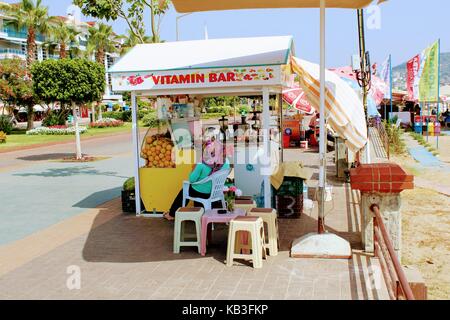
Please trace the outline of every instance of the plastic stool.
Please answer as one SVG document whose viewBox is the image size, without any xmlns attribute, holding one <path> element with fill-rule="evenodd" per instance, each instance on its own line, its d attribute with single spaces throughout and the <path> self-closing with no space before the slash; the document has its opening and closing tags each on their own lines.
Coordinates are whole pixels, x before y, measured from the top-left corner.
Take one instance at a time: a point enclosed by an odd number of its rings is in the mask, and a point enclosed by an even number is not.
<svg viewBox="0 0 450 320">
<path fill-rule="evenodd" d="M 277 213 L 275 209 L 267 208 L 269 209 L 261 208 L 254 208 L 249 211 L 248 216 L 256 216 L 262 218 L 264 224 L 264 228 L 267 232 L 267 236 L 266 240 L 264 244 L 264 248 L 268 251 L 270 256 L 274 256 L 278 255 L 279 242 L 278 227 Z"/>
<path fill-rule="evenodd" d="M 197 246 L 199 254 L 201 251 L 201 219 L 204 213 L 204 208 L 185 208 L 180 208 L 176 211 L 175 218 L 174 239 L 174 243 L 173 252 L 177 254 L 180 253 L 180 246 Z M 183 222 L 192 220 L 195 224 L 196 235 L 196 241 L 185 241 L 185 238 L 190 235 L 186 234 Z"/>
<path fill-rule="evenodd" d="M 245 210 L 247 214 L 251 209 L 252 209 L 257 207 L 256 203 L 254 200 L 250 199 L 242 199 L 238 198 L 240 199 L 235 199 L 234 204 L 234 208 L 239 208 Z"/>
<path fill-rule="evenodd" d="M 238 217 L 232 220 L 230 223 L 228 238 L 227 256 L 226 265 L 229 267 L 233 265 L 234 259 L 239 259 L 252 260 L 254 268 L 262 268 L 262 260 L 263 256 L 266 257 L 266 253 L 264 249 L 264 235 L 263 220 L 259 217 L 252 217 L 246 216 L 244 217 Z M 241 250 L 244 246 L 235 235 L 239 231 L 245 231 L 250 233 L 251 241 L 251 254 L 241 254 Z"/>
</svg>

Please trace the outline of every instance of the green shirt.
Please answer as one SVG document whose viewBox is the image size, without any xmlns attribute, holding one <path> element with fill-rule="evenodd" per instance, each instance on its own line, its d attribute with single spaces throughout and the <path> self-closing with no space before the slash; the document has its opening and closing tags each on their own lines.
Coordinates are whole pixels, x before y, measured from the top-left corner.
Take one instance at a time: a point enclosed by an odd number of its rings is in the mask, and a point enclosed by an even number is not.
<svg viewBox="0 0 450 320">
<path fill-rule="evenodd" d="M 195 168 L 191 173 L 189 177 L 189 181 L 192 183 L 203 180 L 204 179 L 210 175 L 212 171 L 212 168 L 203 163 L 199 163 L 201 164 L 197 164 Z M 206 194 L 210 194 L 212 189 L 212 181 L 205 183 L 197 185 L 192 185 L 193 189 L 197 191 L 198 192 Z M 230 166 L 228 159 L 226 159 L 225 163 L 219 171 L 222 170 L 227 170 L 231 167 Z"/>
</svg>

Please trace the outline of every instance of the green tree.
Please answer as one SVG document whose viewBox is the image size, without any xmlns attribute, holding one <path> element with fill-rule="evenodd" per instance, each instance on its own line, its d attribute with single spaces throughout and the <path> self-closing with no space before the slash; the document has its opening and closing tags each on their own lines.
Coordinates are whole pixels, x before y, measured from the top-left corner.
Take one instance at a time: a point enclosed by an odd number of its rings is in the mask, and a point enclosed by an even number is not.
<svg viewBox="0 0 450 320">
<path fill-rule="evenodd" d="M 161 41 L 160 36 L 160 27 L 162 19 L 169 7 L 170 1 L 166 0 L 158 1 L 160 0 L 73 0 L 73 3 L 80 7 L 82 10 L 83 14 L 102 19 L 111 20 L 115 21 L 119 18 L 123 19 L 126 22 L 131 33 L 138 39 L 139 43 L 145 43 L 145 35 L 146 33 L 144 19 L 144 14 L 145 10 L 150 10 L 151 36 L 151 42 L 157 43 Z"/>
<path fill-rule="evenodd" d="M 24 61 L 17 59 L 7 59 L 3 60 L 0 60 L 0 99 L 11 111 L 16 107 L 25 107 L 27 110 L 27 130 L 31 130 L 33 126 L 34 111 L 33 108 L 39 101 L 33 90 L 33 81 L 29 75 Z"/>
<path fill-rule="evenodd" d="M 105 52 L 110 52 L 111 53 L 117 51 L 114 41 L 115 36 L 111 26 L 107 25 L 103 23 L 99 23 L 98 25 L 89 28 L 89 36 L 87 48 L 87 51 L 89 55 L 93 52 L 95 52 L 95 59 L 99 64 L 104 65 L 105 59 Z"/>
<path fill-rule="evenodd" d="M 79 42 L 78 39 L 78 35 L 81 33 L 72 25 L 68 24 L 64 21 L 58 18 L 54 18 L 51 25 L 50 30 L 50 43 L 48 47 L 59 48 L 59 58 L 63 59 L 67 57 L 67 51 L 72 52 L 72 48 L 76 48 Z M 73 56 L 73 54 L 70 55 Z"/>
<path fill-rule="evenodd" d="M 28 68 L 30 68 L 35 59 L 36 43 L 36 37 L 38 33 L 43 34 L 47 34 L 49 30 L 49 23 L 48 8 L 43 6 L 42 5 L 41 0 L 37 0 L 36 3 L 32 0 L 22 0 L 21 2 L 13 5 L 4 4 L 0 4 L 0 9 L 4 10 L 12 19 L 7 21 L 6 24 L 12 26 L 18 30 L 27 29 L 27 59 L 26 59 Z"/>
<path fill-rule="evenodd" d="M 119 52 L 121 56 L 125 54 L 130 50 L 136 45 L 141 43 L 150 43 L 152 42 L 152 38 L 148 36 L 144 36 L 142 40 L 143 40 L 143 42 L 139 39 L 128 29 L 127 31 L 127 35 L 123 35 L 118 37 L 118 39 L 120 39 L 124 40 L 123 44 L 120 46 L 120 50 Z"/>
<path fill-rule="evenodd" d="M 33 64 L 32 68 L 33 84 L 33 88 L 37 96 L 47 103 L 59 101 L 61 104 L 65 103 L 71 105 L 74 119 L 74 123 L 76 130 L 76 155 L 77 159 L 81 159 L 82 155 L 81 150 L 80 134 L 78 128 L 78 119 L 76 111 L 76 107 L 85 104 L 100 100 L 105 89 L 105 79 L 104 75 L 105 71 L 103 66 L 95 62 L 84 59 L 64 59 L 60 60 L 48 60 Z"/>
</svg>

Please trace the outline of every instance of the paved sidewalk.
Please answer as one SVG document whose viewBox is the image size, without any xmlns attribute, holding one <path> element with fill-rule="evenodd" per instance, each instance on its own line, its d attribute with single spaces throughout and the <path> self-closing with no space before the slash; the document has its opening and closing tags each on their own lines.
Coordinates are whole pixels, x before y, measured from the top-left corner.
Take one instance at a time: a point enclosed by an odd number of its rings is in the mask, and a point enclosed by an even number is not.
<svg viewBox="0 0 450 320">
<path fill-rule="evenodd" d="M 73 143 L 30 150 L 26 150 L 1 154 L 0 171 L 0 193 L 2 197 L 2 203 L 0 207 L 0 246 L 20 239 L 47 227 L 83 212 L 88 208 L 94 208 L 98 205 L 119 196 L 123 182 L 132 175 L 132 157 L 131 134 L 113 137 L 106 137 L 88 141 L 82 144 L 83 152 L 97 156 L 107 156 L 106 160 L 87 163 L 64 163 L 55 161 L 73 152 Z"/>
<path fill-rule="evenodd" d="M 359 201 L 358 193 L 350 190 L 348 185 L 333 178 L 333 172 L 329 172 L 329 181 L 334 187 L 334 202 L 328 203 L 326 210 L 326 226 L 328 230 L 348 239 L 355 251 L 351 260 L 293 259 L 289 257 L 290 243 L 296 238 L 317 229 L 317 209 L 298 220 L 280 220 L 280 254 L 276 257 L 269 257 L 262 269 L 256 270 L 244 263 L 229 268 L 224 265 L 227 231 L 225 226 L 216 226 L 212 244 L 208 249 L 206 258 L 201 256 L 192 248 L 184 248 L 179 255 L 172 254 L 173 224 L 163 219 L 147 219 L 121 213 L 119 200 L 110 201 L 95 209 L 90 209 L 52 226 L 38 231 L 19 241 L 12 242 L 0 248 L 0 298 L 7 299 L 387 299 L 387 294 L 381 274 L 377 272 L 378 260 L 362 253 L 361 249 Z M 81 272 L 81 289 L 69 290 L 67 284 L 72 274 L 68 266 Z M 314 168 L 314 180 L 317 180 L 317 154 L 306 154 L 305 163 Z M 373 284 L 379 285 L 378 289 L 372 288 Z"/>
</svg>

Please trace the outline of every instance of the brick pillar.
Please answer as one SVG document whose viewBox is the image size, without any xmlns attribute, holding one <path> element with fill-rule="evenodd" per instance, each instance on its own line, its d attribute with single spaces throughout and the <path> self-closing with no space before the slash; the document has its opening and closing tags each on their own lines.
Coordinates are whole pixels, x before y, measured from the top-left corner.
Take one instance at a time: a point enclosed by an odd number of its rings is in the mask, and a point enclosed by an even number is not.
<svg viewBox="0 0 450 320">
<path fill-rule="evenodd" d="M 361 191 L 361 217 L 362 241 L 366 252 L 374 252 L 373 229 L 373 215 L 370 209 L 371 204 L 378 204 L 380 211 L 394 247 L 400 260 L 401 257 L 401 240 L 402 236 L 401 229 L 401 198 L 400 193 L 405 190 L 414 188 L 413 176 L 406 173 L 399 165 L 390 163 L 386 164 L 366 164 L 350 170 L 351 189 Z"/>
</svg>

